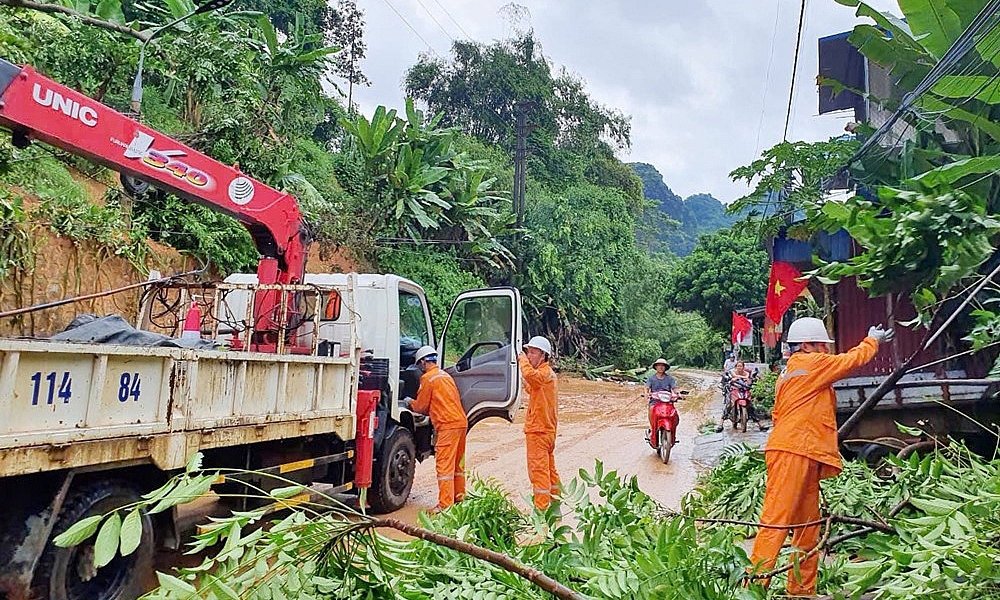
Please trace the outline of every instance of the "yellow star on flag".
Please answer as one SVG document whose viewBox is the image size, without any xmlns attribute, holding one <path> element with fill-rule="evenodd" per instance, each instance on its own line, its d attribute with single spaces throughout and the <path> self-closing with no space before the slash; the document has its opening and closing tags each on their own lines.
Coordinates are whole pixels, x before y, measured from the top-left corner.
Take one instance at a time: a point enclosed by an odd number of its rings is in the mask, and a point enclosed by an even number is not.
<svg viewBox="0 0 1000 600">
<path fill-rule="evenodd" d="M 774 290 L 774 292 L 776 296 L 780 296 L 782 291 L 787 288 L 784 287 L 786 286 L 781 285 L 780 281 L 775 281 Z"/>
</svg>

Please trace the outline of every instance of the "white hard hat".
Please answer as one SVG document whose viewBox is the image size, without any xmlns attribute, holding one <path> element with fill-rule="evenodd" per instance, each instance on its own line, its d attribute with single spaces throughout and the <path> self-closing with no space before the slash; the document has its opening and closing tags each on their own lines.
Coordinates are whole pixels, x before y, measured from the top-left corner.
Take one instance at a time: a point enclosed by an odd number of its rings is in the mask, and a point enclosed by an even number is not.
<svg viewBox="0 0 1000 600">
<path fill-rule="evenodd" d="M 822 320 L 814 317 L 804 317 L 795 320 L 789 327 L 787 338 L 787 342 L 791 344 L 795 343 L 814 342 L 831 343 L 835 342 L 830 337 Z"/>
<path fill-rule="evenodd" d="M 547 355 L 551 356 L 552 352 L 551 344 L 548 339 L 542 336 L 534 336 L 523 346 L 526 348 L 531 347 L 542 351 Z"/>
<path fill-rule="evenodd" d="M 437 350 L 433 347 L 428 345 L 426 345 L 419 348 L 416 352 L 414 358 L 414 362 L 417 363 L 429 357 L 436 361 Z"/>
</svg>

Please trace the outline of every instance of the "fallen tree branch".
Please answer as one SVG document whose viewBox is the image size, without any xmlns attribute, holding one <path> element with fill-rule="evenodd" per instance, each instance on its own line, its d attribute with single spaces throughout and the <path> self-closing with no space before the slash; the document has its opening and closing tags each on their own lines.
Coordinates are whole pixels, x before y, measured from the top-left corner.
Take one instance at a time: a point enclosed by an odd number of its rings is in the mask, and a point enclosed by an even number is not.
<svg viewBox="0 0 1000 600">
<path fill-rule="evenodd" d="M 764 573 L 756 574 L 751 574 L 749 578 L 755 580 L 765 579 L 768 580 L 779 574 L 783 573 L 792 569 L 803 561 L 809 558 L 820 551 L 828 542 L 832 527 L 833 517 L 828 517 L 825 521 L 825 526 L 823 534 L 820 540 L 804 555 L 793 560 L 787 565 L 783 567 L 773 569 Z"/>
<path fill-rule="evenodd" d="M 115 23 L 94 17 L 65 6 L 44 2 L 36 2 L 32 0 L 0 0 L 0 5 L 4 5 L 17 8 L 24 8 L 47 13 L 59 13 L 80 19 L 84 23 L 132 37 L 145 43 L 150 38 L 149 34 L 131 28 L 125 25 Z"/>
<path fill-rule="evenodd" d="M 854 429 L 868 412 L 886 395 L 895 388 L 900 379 L 909 371 L 911 366 L 919 355 L 930 347 L 938 338 L 951 325 L 964 309 L 990 281 L 1000 273 L 1000 264 L 997 264 L 993 270 L 979 282 L 964 300 L 957 306 L 937 329 L 928 331 L 918 349 L 889 375 L 876 389 L 871 396 L 864 400 L 858 407 L 838 429 L 838 438 L 843 441 Z M 993 259 L 997 258 L 996 252 Z"/>
<path fill-rule="evenodd" d="M 468 555 L 494 564 L 529 581 L 541 589 L 563 600 L 585 600 L 583 596 L 546 575 L 542 572 L 524 565 L 508 556 L 419 527 L 405 523 L 396 519 L 376 518 L 369 522 L 371 527 L 380 528 L 391 528 L 406 534 Z"/>
<path fill-rule="evenodd" d="M 818 525 L 825 523 L 829 520 L 838 523 L 857 525 L 870 528 L 876 531 L 887 533 L 895 533 L 895 529 L 889 525 L 843 515 L 830 515 L 828 517 L 808 522 L 793 524 L 782 524 L 778 525 L 736 520 L 724 519 L 695 518 L 695 522 L 705 523 L 730 524 L 758 528 L 783 529 L 795 529 Z"/>
</svg>

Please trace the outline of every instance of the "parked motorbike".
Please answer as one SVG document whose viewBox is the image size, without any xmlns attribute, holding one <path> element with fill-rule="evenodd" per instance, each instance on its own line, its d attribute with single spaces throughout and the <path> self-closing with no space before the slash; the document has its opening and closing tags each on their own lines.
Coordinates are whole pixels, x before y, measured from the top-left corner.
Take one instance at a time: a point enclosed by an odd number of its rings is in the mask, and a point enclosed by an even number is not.
<svg viewBox="0 0 1000 600">
<path fill-rule="evenodd" d="M 650 394 L 650 399 L 655 401 L 649 406 L 648 414 L 650 427 L 646 433 L 646 440 L 653 449 L 657 451 L 658 455 L 664 464 L 668 464 L 672 447 L 677 443 L 676 433 L 679 422 L 679 416 L 674 403 L 690 393 L 686 390 L 654 392 Z"/>
</svg>

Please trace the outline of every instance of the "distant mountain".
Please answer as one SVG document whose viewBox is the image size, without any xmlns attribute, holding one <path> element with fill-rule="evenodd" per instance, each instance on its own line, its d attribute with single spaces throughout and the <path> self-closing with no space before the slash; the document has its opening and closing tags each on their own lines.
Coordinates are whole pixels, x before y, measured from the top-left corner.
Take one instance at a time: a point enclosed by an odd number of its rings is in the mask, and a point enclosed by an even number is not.
<svg viewBox="0 0 1000 600">
<path fill-rule="evenodd" d="M 739 219 L 726 213 L 724 204 L 709 194 L 696 194 L 684 199 L 673 192 L 663 180 L 662 176 L 654 166 L 646 163 L 631 163 L 630 165 L 643 182 L 645 198 L 656 202 L 657 206 L 647 210 L 645 222 L 647 228 L 639 233 L 639 239 L 657 251 L 667 250 L 679 256 L 689 255 L 694 247 L 700 234 L 712 232 L 732 225 Z M 679 222 L 675 227 L 667 219 Z"/>
</svg>

